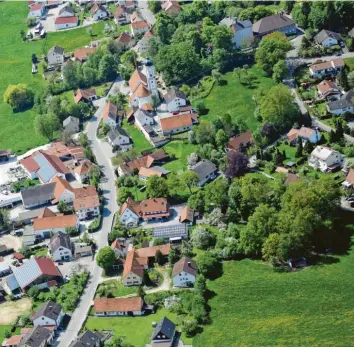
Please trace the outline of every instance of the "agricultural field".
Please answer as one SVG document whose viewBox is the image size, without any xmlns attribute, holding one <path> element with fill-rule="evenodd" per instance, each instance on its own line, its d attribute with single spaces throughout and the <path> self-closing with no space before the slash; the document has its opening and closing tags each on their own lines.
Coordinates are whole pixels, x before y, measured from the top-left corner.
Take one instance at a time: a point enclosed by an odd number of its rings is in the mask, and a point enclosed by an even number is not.
<svg viewBox="0 0 354 347">
<path fill-rule="evenodd" d="M 353 296 L 354 286 L 352 271 L 354 264 L 354 252 L 352 249 L 349 254 L 328 259 L 328 263 L 309 267 L 301 271 L 288 273 L 278 272 L 260 261 L 248 260 L 223 262 L 223 276 L 214 281 L 208 281 L 208 288 L 212 294 L 209 303 L 211 307 L 211 324 L 202 328 L 203 332 L 195 337 L 193 341 L 193 347 L 236 346 L 346 346 L 352 345 L 354 317 L 354 300 Z"/>
</svg>

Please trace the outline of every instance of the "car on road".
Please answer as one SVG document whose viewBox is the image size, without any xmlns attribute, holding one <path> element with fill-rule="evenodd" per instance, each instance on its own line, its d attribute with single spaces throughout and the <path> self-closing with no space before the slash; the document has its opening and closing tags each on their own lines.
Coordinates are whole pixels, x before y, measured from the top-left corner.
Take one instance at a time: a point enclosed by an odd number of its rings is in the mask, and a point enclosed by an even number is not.
<svg viewBox="0 0 354 347">
<path fill-rule="evenodd" d="M 348 200 L 346 201 L 350 202 L 354 202 L 354 196 L 352 196 L 346 199 Z"/>
</svg>

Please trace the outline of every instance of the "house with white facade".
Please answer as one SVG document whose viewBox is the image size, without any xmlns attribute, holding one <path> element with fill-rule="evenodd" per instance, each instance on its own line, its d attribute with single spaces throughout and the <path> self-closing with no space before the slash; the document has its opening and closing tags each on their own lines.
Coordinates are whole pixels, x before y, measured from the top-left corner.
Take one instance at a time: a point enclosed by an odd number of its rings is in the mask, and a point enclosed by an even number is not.
<svg viewBox="0 0 354 347">
<path fill-rule="evenodd" d="M 61 232 L 56 232 L 50 240 L 48 247 L 49 249 L 49 254 L 55 262 L 70 261 L 72 260 L 73 256 L 73 246 L 71 242 L 70 237 L 68 234 Z"/>
<path fill-rule="evenodd" d="M 116 126 L 109 131 L 107 135 L 108 141 L 112 147 L 119 147 L 119 151 L 125 152 L 131 149 L 132 148 L 132 144 L 129 136 L 126 131 L 122 128 L 118 126 Z"/>
<path fill-rule="evenodd" d="M 324 29 L 323 28 L 314 38 L 314 39 L 316 43 L 325 47 L 330 48 L 331 46 L 338 45 L 339 43 L 342 39 L 340 34 Z"/>
<path fill-rule="evenodd" d="M 73 28 L 78 26 L 79 22 L 79 21 L 78 17 L 74 16 L 69 16 L 71 17 L 57 17 L 55 20 L 55 29 L 58 30 Z"/>
<path fill-rule="evenodd" d="M 318 129 L 314 129 L 303 126 L 299 129 L 292 128 L 287 135 L 289 142 L 293 143 L 297 143 L 300 137 L 301 138 L 303 142 L 309 141 L 310 142 L 314 144 L 318 143 L 319 142 L 321 137 L 320 133 Z"/>
<path fill-rule="evenodd" d="M 117 6 L 114 12 L 114 21 L 116 25 L 122 25 L 130 23 L 130 17 L 132 13 L 132 11 L 128 8 L 121 6 Z"/>
<path fill-rule="evenodd" d="M 200 187 L 204 185 L 208 182 L 214 180 L 217 176 L 218 169 L 216 165 L 210 161 L 209 160 L 205 160 L 203 159 L 190 168 L 190 172 L 191 171 L 195 172 L 199 179 L 199 183 L 198 184 Z"/>
<path fill-rule="evenodd" d="M 95 186 L 88 186 L 84 187 L 75 189 L 75 199 L 73 205 L 74 209 L 80 220 L 91 219 L 96 217 L 100 215 L 100 203 L 98 195 Z"/>
<path fill-rule="evenodd" d="M 131 22 L 131 24 L 130 24 L 132 36 L 137 36 L 145 33 L 149 31 L 150 28 L 148 24 L 145 20 L 141 20 L 139 21 Z"/>
<path fill-rule="evenodd" d="M 115 43 L 124 50 L 132 48 L 134 45 L 135 40 L 134 39 L 132 36 L 125 32 L 121 33 L 117 39 L 115 39 Z"/>
<path fill-rule="evenodd" d="M 175 88 L 172 88 L 171 90 L 167 92 L 164 96 L 164 100 L 167 106 L 168 111 L 171 112 L 175 112 L 179 111 L 180 107 L 186 106 L 187 104 L 187 98 L 185 94 L 181 91 Z"/>
<path fill-rule="evenodd" d="M 154 37 L 151 31 L 149 29 L 139 41 L 137 44 L 138 53 L 143 54 L 148 52 L 148 47 L 150 38 Z"/>
<path fill-rule="evenodd" d="M 144 302 L 142 298 L 138 297 L 133 297 L 129 298 L 99 298 L 94 300 L 94 309 L 95 315 L 100 317 L 109 316 L 142 316 L 144 313 Z"/>
<path fill-rule="evenodd" d="M 184 257 L 174 264 L 172 274 L 173 286 L 176 287 L 192 287 L 196 279 L 198 270 L 196 262 L 192 259 L 190 258 Z"/>
<path fill-rule="evenodd" d="M 63 122 L 63 127 L 66 132 L 71 134 L 76 133 L 78 133 L 80 130 L 80 121 L 79 119 L 75 117 L 69 116 Z"/>
<path fill-rule="evenodd" d="M 173 115 L 169 117 L 159 118 L 161 131 L 164 136 L 168 136 L 174 134 L 182 133 L 191 130 L 193 125 L 198 123 L 198 117 L 192 117 L 196 114 L 186 113 L 181 114 Z"/>
<path fill-rule="evenodd" d="M 354 113 L 354 90 L 351 90 L 341 96 L 342 97 L 338 100 L 330 102 L 327 105 L 327 109 L 331 114 L 338 115 L 342 115 L 346 113 Z"/>
<path fill-rule="evenodd" d="M 308 162 L 310 166 L 323 172 L 328 172 L 334 169 L 343 165 L 344 160 L 344 156 L 339 152 L 327 147 L 321 146 L 317 146 L 312 152 Z"/>
<path fill-rule="evenodd" d="M 89 171 L 92 164 L 90 161 L 86 160 L 84 161 L 82 161 L 79 165 L 75 167 L 73 172 L 75 179 L 81 183 L 82 183 L 88 179 L 89 177 Z"/>
<path fill-rule="evenodd" d="M 137 258 L 138 258 L 134 248 L 129 251 L 125 260 L 123 273 L 122 276 L 122 281 L 125 286 L 138 286 L 142 285 L 144 276 L 144 264 L 141 264 Z"/>
<path fill-rule="evenodd" d="M 75 15 L 75 13 L 71 5 L 71 3 L 67 3 L 65 6 L 60 9 L 57 17 L 65 18 L 66 17 L 74 17 Z"/>
<path fill-rule="evenodd" d="M 112 128 L 115 128 L 117 125 L 121 125 L 122 119 L 118 114 L 118 110 L 117 105 L 116 105 L 109 101 L 110 102 L 107 102 L 104 108 L 102 118 L 103 123 L 106 124 Z"/>
<path fill-rule="evenodd" d="M 40 18 L 44 16 L 46 12 L 46 8 L 44 4 L 42 4 L 38 3 L 40 4 L 35 4 L 32 6 L 31 7 L 29 12 L 28 17 L 31 17 Z"/>
<path fill-rule="evenodd" d="M 72 188 L 69 182 L 64 179 L 60 177 L 56 177 L 51 180 L 51 183 L 55 183 L 54 195 L 54 199 L 52 200 L 52 204 L 55 204 L 60 202 L 61 201 L 67 204 L 68 204 L 72 203 L 75 199 L 75 197 L 74 188 Z"/>
<path fill-rule="evenodd" d="M 245 48 L 249 47 L 252 43 L 254 39 L 253 31 L 252 26 L 252 22 L 249 20 L 245 20 L 241 21 L 236 18 L 225 17 L 219 24 L 228 26 L 231 30 L 233 34 L 232 39 L 233 46 L 236 48 Z"/>
<path fill-rule="evenodd" d="M 319 99 L 326 99 L 339 98 L 341 94 L 341 90 L 339 88 L 336 83 L 330 80 L 324 80 L 318 84 L 317 87 L 317 94 Z"/>
<path fill-rule="evenodd" d="M 329 61 L 311 65 L 309 68 L 310 75 L 313 77 L 318 78 L 328 75 L 333 76 L 337 75 L 338 72 L 343 68 L 345 64 L 343 59 L 336 59 Z"/>
<path fill-rule="evenodd" d="M 103 19 L 108 17 L 108 12 L 106 8 L 101 4 L 97 2 L 95 2 L 90 11 L 92 19 L 96 21 Z"/>
<path fill-rule="evenodd" d="M 54 46 L 49 50 L 47 55 L 48 63 L 50 66 L 57 65 L 64 63 L 65 54 L 64 53 L 64 48 L 58 46 Z"/>
<path fill-rule="evenodd" d="M 32 322 L 35 327 L 38 326 L 58 328 L 60 325 L 65 314 L 63 311 L 62 306 L 52 301 L 48 301 L 40 306 L 37 310 L 31 317 Z"/>
</svg>

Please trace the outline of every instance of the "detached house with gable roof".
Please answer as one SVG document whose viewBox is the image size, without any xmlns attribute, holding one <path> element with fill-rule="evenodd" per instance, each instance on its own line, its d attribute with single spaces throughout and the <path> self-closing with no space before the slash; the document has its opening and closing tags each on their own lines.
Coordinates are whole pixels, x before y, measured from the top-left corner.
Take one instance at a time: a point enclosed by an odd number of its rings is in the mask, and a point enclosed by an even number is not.
<svg viewBox="0 0 354 347">
<path fill-rule="evenodd" d="M 47 56 L 49 66 L 50 65 L 58 65 L 64 63 L 64 59 L 65 57 L 64 52 L 64 48 L 58 46 L 54 46 L 49 50 Z"/>
<path fill-rule="evenodd" d="M 344 159 L 343 155 L 337 151 L 331 149 L 327 147 L 321 146 L 317 146 L 312 152 L 308 162 L 310 166 L 316 169 L 317 168 L 323 172 L 328 172 L 338 167 L 342 166 Z"/>
<path fill-rule="evenodd" d="M 274 15 L 265 17 L 254 23 L 252 28 L 254 35 L 260 38 L 264 36 L 273 32 L 281 32 L 287 35 L 295 34 L 297 30 L 295 22 L 290 18 L 281 13 Z"/>
<path fill-rule="evenodd" d="M 254 39 L 252 26 L 252 22 L 250 20 L 246 20 L 240 21 L 236 18 L 225 17 L 219 24 L 228 26 L 231 30 L 233 34 L 232 41 L 235 48 L 244 48 L 249 47 L 252 43 Z"/>
<path fill-rule="evenodd" d="M 324 80 L 318 84 L 317 87 L 317 93 L 319 98 L 322 99 L 334 99 L 339 97 L 341 93 L 341 91 L 335 82 L 334 82 L 330 80 Z"/>
<path fill-rule="evenodd" d="M 92 164 L 90 161 L 86 160 L 84 161 L 82 161 L 78 166 L 74 168 L 74 172 L 73 173 L 77 181 L 79 181 L 81 184 L 89 178 L 89 171 Z"/>
<path fill-rule="evenodd" d="M 176 287 L 189 287 L 193 286 L 197 276 L 198 270 L 196 262 L 192 259 L 187 257 L 184 257 L 174 264 L 172 274 L 173 286 Z"/>
<path fill-rule="evenodd" d="M 342 39 L 340 34 L 324 29 L 323 28 L 314 38 L 314 39 L 317 43 L 317 44 L 321 45 L 325 47 L 330 47 L 334 45 L 338 45 L 339 43 Z"/>
<path fill-rule="evenodd" d="M 125 261 L 124 266 L 124 270 L 122 276 L 122 281 L 125 286 L 138 286 L 142 285 L 144 276 L 144 269 L 143 265 L 141 265 L 137 259 L 135 252 L 135 248 L 133 248 L 128 254 Z"/>
<path fill-rule="evenodd" d="M 148 49 L 148 46 L 150 38 L 154 37 L 154 36 L 151 31 L 151 29 L 144 34 L 143 38 L 141 38 L 137 44 L 137 48 L 139 52 L 139 53 L 144 54 L 142 53 L 147 53 Z"/>
<path fill-rule="evenodd" d="M 209 160 L 205 160 L 203 159 L 196 164 L 192 167 L 189 170 L 195 172 L 199 179 L 199 181 L 198 185 L 201 187 L 207 183 L 208 182 L 214 180 L 217 176 L 218 169 L 216 165 L 210 161 Z"/>
<path fill-rule="evenodd" d="M 166 317 L 165 317 L 160 320 L 160 321 L 154 330 L 151 337 L 151 347 L 159 347 L 157 346 L 166 347 L 172 347 L 176 331 L 176 327 L 175 324 Z"/>
<path fill-rule="evenodd" d="M 90 11 L 92 19 L 96 21 L 103 19 L 108 17 L 108 12 L 106 8 L 101 4 L 96 2 L 92 7 Z"/>
<path fill-rule="evenodd" d="M 74 209 L 78 216 L 80 220 L 90 219 L 96 217 L 100 215 L 100 204 L 98 195 L 95 186 L 88 186 L 81 188 L 76 188 L 74 192 L 75 194 Z"/>
<path fill-rule="evenodd" d="M 299 129 L 292 128 L 287 135 L 288 139 L 291 143 L 297 143 L 298 139 L 301 138 L 303 142 L 304 141 L 308 141 L 314 144 L 319 142 L 320 140 L 320 133 L 318 129 L 313 129 L 306 127 L 303 126 Z"/>
<path fill-rule="evenodd" d="M 126 131 L 122 128 L 118 126 L 116 126 L 110 130 L 107 135 L 108 139 L 108 141 L 111 145 L 113 147 L 119 147 L 121 152 L 125 152 L 131 149 L 132 148 L 132 144 L 130 140 L 130 138 Z"/>
<path fill-rule="evenodd" d="M 102 121 L 106 124 L 110 126 L 111 128 L 115 128 L 117 125 L 121 125 L 122 121 L 122 116 L 121 118 L 118 114 L 118 109 L 116 105 L 109 101 L 108 101 L 105 106 L 103 112 Z"/>
<path fill-rule="evenodd" d="M 60 231 L 56 233 L 55 233 L 51 239 L 49 243 L 49 253 L 52 257 L 54 261 L 58 262 L 63 261 L 71 261 L 73 257 L 73 246 L 71 242 L 70 237 L 69 235 Z"/>
<path fill-rule="evenodd" d="M 48 301 L 40 306 L 37 310 L 32 316 L 31 319 L 34 326 L 52 327 L 57 328 L 59 327 L 64 316 L 65 315 L 63 311 L 62 306 L 52 301 Z"/>
<path fill-rule="evenodd" d="M 130 23 L 130 19 L 132 12 L 132 10 L 126 7 L 122 6 L 117 6 L 114 12 L 114 21 L 116 25 L 121 25 Z"/>
<path fill-rule="evenodd" d="M 310 75 L 315 78 L 319 78 L 326 75 L 334 76 L 343 68 L 345 64 L 343 59 L 336 59 L 329 61 L 311 65 L 309 68 Z"/>
<path fill-rule="evenodd" d="M 338 115 L 342 115 L 346 113 L 354 113 L 354 90 L 351 90 L 341 96 L 342 97 L 338 100 L 330 102 L 327 105 L 327 110 L 332 114 Z"/>
<path fill-rule="evenodd" d="M 94 89 L 85 89 L 87 90 L 81 89 L 79 88 L 76 92 L 74 96 L 74 100 L 77 105 L 79 102 L 83 102 L 87 103 L 91 105 L 93 100 L 96 100 L 97 98 L 96 90 Z"/>
<path fill-rule="evenodd" d="M 185 94 L 181 91 L 177 89 L 173 88 L 171 90 L 164 95 L 164 99 L 167 106 L 168 111 L 171 112 L 175 112 L 179 111 L 180 107 L 186 106 L 187 104 L 187 98 Z"/>
<path fill-rule="evenodd" d="M 149 24 L 144 20 L 138 20 L 140 21 L 131 22 L 131 24 L 130 24 L 132 36 L 136 36 L 142 34 L 143 34 L 149 31 Z"/>
<path fill-rule="evenodd" d="M 198 123 L 198 119 L 196 122 L 192 117 L 192 113 L 182 113 L 184 114 L 173 115 L 173 116 L 161 118 L 159 119 L 160 123 L 161 131 L 164 136 L 181 133 L 184 132 L 191 130 L 193 125 L 194 124 Z"/>
<path fill-rule="evenodd" d="M 71 133 L 78 133 L 80 130 L 80 123 L 79 119 L 75 117 L 69 116 L 63 122 L 63 126 L 66 132 Z"/>
<path fill-rule="evenodd" d="M 99 298 L 94 300 L 94 310 L 96 316 L 139 316 L 143 315 L 145 311 L 144 308 L 144 300 L 140 297 L 132 297 L 130 298 Z"/>
</svg>

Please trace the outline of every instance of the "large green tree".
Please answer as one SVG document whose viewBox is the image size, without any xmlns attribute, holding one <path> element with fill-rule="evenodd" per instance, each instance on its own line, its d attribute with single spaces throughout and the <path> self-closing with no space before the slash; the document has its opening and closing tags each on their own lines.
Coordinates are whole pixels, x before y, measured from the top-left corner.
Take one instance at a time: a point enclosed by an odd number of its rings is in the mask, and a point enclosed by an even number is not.
<svg viewBox="0 0 354 347">
<path fill-rule="evenodd" d="M 147 181 L 146 186 L 146 190 L 148 197 L 153 198 L 163 197 L 167 197 L 169 192 L 168 185 L 166 179 L 161 177 L 155 176 L 150 176 Z"/>
<path fill-rule="evenodd" d="M 49 141 L 53 140 L 55 131 L 59 130 L 60 126 L 60 124 L 59 120 L 57 116 L 53 114 L 48 114 L 44 115 L 37 115 L 35 119 L 35 128 L 37 133 L 41 135 L 46 137 Z"/>
<path fill-rule="evenodd" d="M 192 193 L 192 192 L 191 188 L 195 187 L 198 185 L 199 181 L 199 179 L 197 175 L 194 171 L 186 171 L 180 175 L 180 182 L 181 182 L 188 188 L 190 193 Z"/>
<path fill-rule="evenodd" d="M 24 109 L 33 105 L 34 98 L 34 94 L 33 93 L 28 87 L 26 84 L 18 84 L 16 85 L 9 85 L 6 90 L 4 94 L 4 102 L 8 104 L 14 109 L 20 111 Z"/>
<path fill-rule="evenodd" d="M 116 257 L 113 249 L 109 246 L 102 247 L 104 248 L 99 249 L 96 259 L 97 264 L 105 270 L 107 270 L 111 269 L 114 264 L 116 260 Z"/>
</svg>

